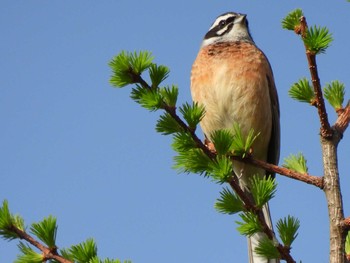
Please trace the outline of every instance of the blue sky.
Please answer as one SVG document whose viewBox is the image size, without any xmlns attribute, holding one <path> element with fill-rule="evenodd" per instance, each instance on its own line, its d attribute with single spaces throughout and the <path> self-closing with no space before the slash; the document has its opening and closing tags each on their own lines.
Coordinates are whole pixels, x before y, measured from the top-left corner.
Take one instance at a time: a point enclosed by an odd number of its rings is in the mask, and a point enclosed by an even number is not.
<svg viewBox="0 0 350 263">
<path fill-rule="evenodd" d="M 134 262 L 247 262 L 246 240 L 237 233 L 235 221 L 238 217 L 219 214 L 212 208 L 222 186 L 200 176 L 179 174 L 171 168 L 174 154 L 170 146 L 171 138 L 158 135 L 154 129 L 158 114 L 148 112 L 129 99 L 130 88 L 116 89 L 109 85 L 110 70 L 107 64 L 112 57 L 122 50 L 150 50 L 155 57 L 155 62 L 170 66 L 171 74 L 165 83 L 178 85 L 180 90 L 180 104 L 191 100 L 189 88 L 190 70 L 204 34 L 218 15 L 230 10 L 248 14 L 251 31 L 256 43 L 267 55 L 272 65 L 280 98 L 282 135 L 281 160 L 291 153 L 303 152 L 307 158 L 310 174 L 323 175 L 318 133 L 319 125 L 315 109 L 288 98 L 288 88 L 300 78 L 309 75 L 302 44 L 296 36 L 281 28 L 281 20 L 289 11 L 302 7 L 310 25 L 317 24 L 329 27 L 335 39 L 326 55 L 318 56 L 318 65 L 322 84 L 338 79 L 346 84 L 350 83 L 348 60 L 350 41 L 348 32 L 350 3 L 343 1 L 323 1 L 316 4 L 309 1 L 158 1 L 43 1 L 2 1 L 0 12 L 0 68 L 0 119 L 2 124 L 0 134 L 0 174 L 1 182 L 0 201 L 8 199 L 12 212 L 21 214 L 29 225 L 51 214 L 57 217 L 59 227 L 57 241 L 59 247 L 66 247 L 93 237 L 97 241 L 100 257 L 130 259 Z M 311 186 L 278 176 L 278 192 L 270 204 L 274 221 L 289 214 L 300 218 L 301 228 L 292 250 L 293 258 L 307 262 L 328 262 L 328 223 L 326 203 L 323 192 Z M 348 130 L 339 147 L 339 163 L 345 208 L 345 214 L 349 216 L 349 175 L 350 138 Z M 15 242 L 0 241 L 0 262 L 12 262 L 18 253 Z M 336 120 L 332 109 L 328 107 L 331 124 Z"/>
</svg>

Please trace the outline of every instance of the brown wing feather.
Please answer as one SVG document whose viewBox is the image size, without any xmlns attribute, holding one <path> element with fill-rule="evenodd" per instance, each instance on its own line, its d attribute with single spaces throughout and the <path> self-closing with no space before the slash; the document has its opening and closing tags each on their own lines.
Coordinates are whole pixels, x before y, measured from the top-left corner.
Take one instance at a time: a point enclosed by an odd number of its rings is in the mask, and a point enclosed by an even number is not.
<svg viewBox="0 0 350 263">
<path fill-rule="evenodd" d="M 269 90 L 271 102 L 272 120 L 272 124 L 271 135 L 268 149 L 267 162 L 270 163 L 277 165 L 279 160 L 280 154 L 280 114 L 278 97 L 277 92 L 275 85 L 274 80 L 272 73 L 272 69 L 271 71 L 271 75 L 266 75 L 269 87 Z M 276 176 L 274 175 L 276 174 L 267 172 L 267 175 Z"/>
</svg>

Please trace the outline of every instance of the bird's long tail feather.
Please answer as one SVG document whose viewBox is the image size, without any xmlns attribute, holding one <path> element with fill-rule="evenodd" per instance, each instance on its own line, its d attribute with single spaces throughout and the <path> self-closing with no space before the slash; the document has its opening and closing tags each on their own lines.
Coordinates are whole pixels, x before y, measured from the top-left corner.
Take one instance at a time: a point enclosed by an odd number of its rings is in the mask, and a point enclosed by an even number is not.
<svg viewBox="0 0 350 263">
<path fill-rule="evenodd" d="M 267 259 L 259 255 L 255 252 L 255 248 L 258 246 L 259 240 L 260 240 L 266 235 L 263 233 L 257 233 L 248 238 L 248 245 L 249 263 L 277 263 L 281 262 L 277 259 Z M 272 228 L 272 222 L 269 209 L 268 202 L 262 209 L 263 214 L 267 225 L 268 225 L 271 230 Z"/>
</svg>

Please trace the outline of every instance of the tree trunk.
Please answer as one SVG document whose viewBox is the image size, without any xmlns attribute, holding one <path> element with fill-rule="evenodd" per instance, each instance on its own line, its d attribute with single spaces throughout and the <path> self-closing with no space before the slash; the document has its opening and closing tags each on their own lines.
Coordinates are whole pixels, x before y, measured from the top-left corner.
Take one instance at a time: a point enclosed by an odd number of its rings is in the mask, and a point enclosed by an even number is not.
<svg viewBox="0 0 350 263">
<path fill-rule="evenodd" d="M 342 263 L 346 262 L 345 251 L 345 232 L 342 226 L 342 222 L 344 218 L 342 198 L 340 188 L 340 184 L 338 167 L 337 160 L 337 148 L 339 140 L 341 139 L 339 134 L 335 131 L 332 139 L 326 139 L 321 136 L 321 141 L 323 157 L 324 177 L 324 193 L 325 191 L 328 207 L 330 231 L 330 263 Z"/>
</svg>

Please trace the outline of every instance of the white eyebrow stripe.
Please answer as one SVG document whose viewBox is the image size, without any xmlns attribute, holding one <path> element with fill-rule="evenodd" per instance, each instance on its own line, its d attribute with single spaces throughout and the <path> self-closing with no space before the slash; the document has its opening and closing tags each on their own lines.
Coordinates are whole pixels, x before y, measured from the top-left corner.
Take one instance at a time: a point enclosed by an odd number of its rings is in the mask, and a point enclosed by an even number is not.
<svg viewBox="0 0 350 263">
<path fill-rule="evenodd" d="M 230 17 L 236 16 L 233 14 L 227 14 L 222 16 L 221 16 L 217 18 L 213 24 L 209 29 L 209 31 L 218 25 L 219 25 L 220 21 L 225 20 L 226 20 Z"/>
</svg>

